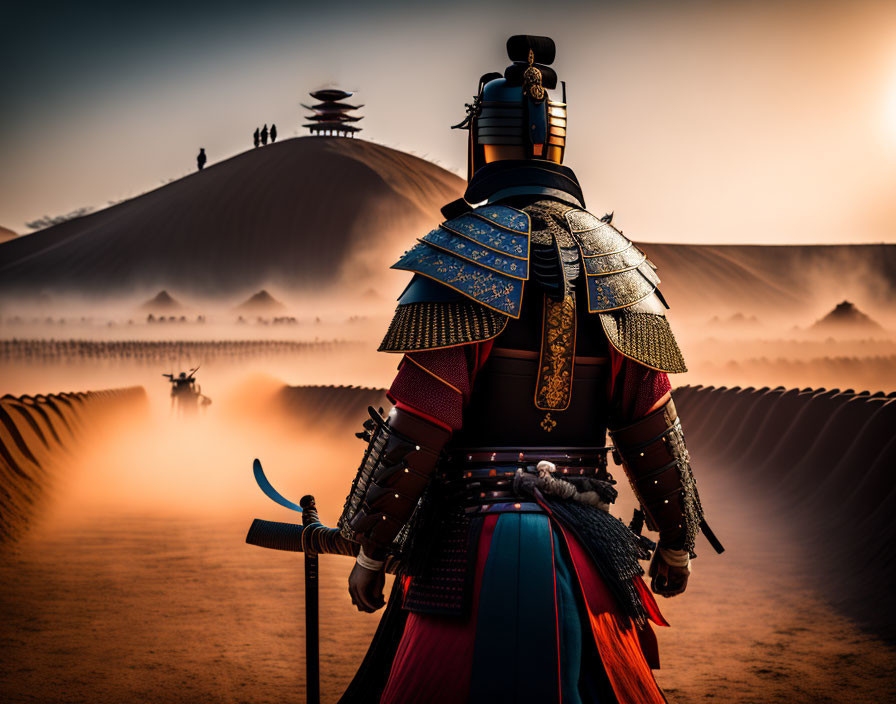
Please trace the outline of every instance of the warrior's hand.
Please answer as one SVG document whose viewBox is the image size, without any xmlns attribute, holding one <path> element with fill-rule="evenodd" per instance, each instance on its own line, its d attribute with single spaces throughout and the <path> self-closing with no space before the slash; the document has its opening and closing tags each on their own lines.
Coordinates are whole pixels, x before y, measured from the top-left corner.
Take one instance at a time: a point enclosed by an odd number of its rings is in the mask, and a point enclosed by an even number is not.
<svg viewBox="0 0 896 704">
<path fill-rule="evenodd" d="M 356 562 L 349 577 L 349 591 L 353 605 L 360 611 L 372 613 L 384 606 L 385 602 L 383 591 L 385 579 L 385 573 L 383 569 L 374 570 L 362 566 Z"/>
<path fill-rule="evenodd" d="M 655 551 L 648 573 L 651 578 L 651 590 L 655 593 L 664 597 L 671 597 L 683 593 L 686 588 L 690 573 L 690 561 L 686 551 L 671 550 L 660 547 Z"/>
</svg>

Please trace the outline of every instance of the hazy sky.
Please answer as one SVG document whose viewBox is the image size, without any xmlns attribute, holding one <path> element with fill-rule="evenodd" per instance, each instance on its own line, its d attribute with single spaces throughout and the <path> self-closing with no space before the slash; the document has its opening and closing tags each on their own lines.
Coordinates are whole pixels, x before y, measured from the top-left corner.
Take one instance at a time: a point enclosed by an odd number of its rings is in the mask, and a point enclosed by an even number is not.
<svg viewBox="0 0 896 704">
<path fill-rule="evenodd" d="M 570 119 L 567 163 L 578 173 L 592 211 L 616 210 L 617 222 L 635 239 L 671 242 L 896 242 L 896 2 L 788 3 L 443 2 L 434 7 L 418 3 L 178 2 L 164 0 L 151 3 L 18 4 L 4 11 L 5 36 L 0 49 L 0 224 L 25 233 L 24 221 L 133 196 L 193 170 L 200 145 L 213 163 L 250 147 L 253 128 L 274 121 L 283 138 L 300 134 L 306 91 L 331 84 L 359 91 L 365 138 L 424 155 L 461 174 L 465 166 L 465 134 L 448 128 L 462 117 L 480 74 L 507 66 L 504 41 L 512 33 L 547 33 L 558 42 L 556 70 L 568 83 Z"/>
</svg>

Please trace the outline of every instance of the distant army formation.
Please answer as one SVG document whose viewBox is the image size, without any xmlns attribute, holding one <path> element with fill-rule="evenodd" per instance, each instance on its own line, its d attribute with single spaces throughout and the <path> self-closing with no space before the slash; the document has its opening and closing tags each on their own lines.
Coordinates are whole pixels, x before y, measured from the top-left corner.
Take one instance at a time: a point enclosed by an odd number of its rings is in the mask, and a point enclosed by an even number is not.
<svg viewBox="0 0 896 704">
<path fill-rule="evenodd" d="M 268 325 L 272 324 L 277 325 L 298 325 L 298 319 L 293 316 L 277 316 L 271 319 L 270 319 L 259 316 L 256 319 L 256 323 L 260 325 Z M 236 322 L 242 325 L 248 322 L 245 317 L 241 315 L 238 318 Z"/>
<path fill-rule="evenodd" d="M 202 359 L 207 366 L 219 362 L 243 362 L 251 359 L 301 356 L 311 354 L 329 354 L 341 349 L 359 347 L 361 343 L 335 340 L 329 341 L 248 340 L 200 341 L 179 340 L 159 341 L 119 340 L 78 340 L 14 339 L 0 340 L 0 363 L 63 364 L 100 362 L 107 363 L 131 363 L 175 368 L 184 359 Z"/>
<path fill-rule="evenodd" d="M 161 323 L 187 323 L 194 322 L 198 324 L 206 324 L 206 319 L 204 315 L 198 315 L 193 322 L 184 315 L 177 316 L 173 315 L 166 316 L 162 315 L 156 316 L 151 313 L 147 315 L 146 321 L 148 324 Z"/>
</svg>

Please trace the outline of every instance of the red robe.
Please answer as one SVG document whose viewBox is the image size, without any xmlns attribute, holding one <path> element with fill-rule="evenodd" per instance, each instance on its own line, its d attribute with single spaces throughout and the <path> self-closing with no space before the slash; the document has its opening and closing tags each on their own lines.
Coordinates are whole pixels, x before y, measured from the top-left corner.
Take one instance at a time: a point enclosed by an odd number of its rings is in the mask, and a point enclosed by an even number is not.
<svg viewBox="0 0 896 704">
<path fill-rule="evenodd" d="M 462 702 L 468 698 L 480 588 L 491 536 L 497 516 L 489 516 L 483 526 L 474 577 L 473 608 L 466 618 L 457 619 L 410 613 L 381 702 L 392 704 L 403 702 Z M 569 532 L 559 528 L 574 567 L 576 580 L 587 612 L 587 620 L 605 671 L 619 704 L 659 704 L 666 701 L 650 670 L 658 665 L 656 639 L 650 627 L 639 628 L 621 611 L 584 550 Z M 406 354 L 387 396 L 396 406 L 454 431 L 462 427 L 464 407 L 469 400 L 477 375 L 493 346 L 491 342 Z M 606 397 L 620 423 L 635 421 L 663 403 L 671 388 L 667 374 L 646 367 L 610 349 L 610 372 Z M 668 626 L 642 579 L 635 580 L 650 619 L 658 625 Z"/>
</svg>

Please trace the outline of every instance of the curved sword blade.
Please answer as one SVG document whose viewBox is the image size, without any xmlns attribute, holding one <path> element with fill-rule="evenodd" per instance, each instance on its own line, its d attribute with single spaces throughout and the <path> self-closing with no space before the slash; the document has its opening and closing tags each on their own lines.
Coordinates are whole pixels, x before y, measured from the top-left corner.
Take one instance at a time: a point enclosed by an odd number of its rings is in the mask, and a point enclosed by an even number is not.
<svg viewBox="0 0 896 704">
<path fill-rule="evenodd" d="M 263 493 L 276 503 L 287 508 L 301 513 L 303 510 L 300 506 L 290 501 L 281 495 L 271 484 L 265 475 L 260 461 L 256 458 L 253 463 L 253 473 L 256 481 Z"/>
</svg>

